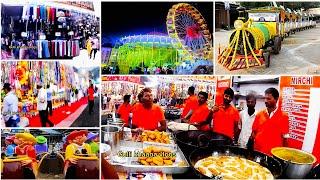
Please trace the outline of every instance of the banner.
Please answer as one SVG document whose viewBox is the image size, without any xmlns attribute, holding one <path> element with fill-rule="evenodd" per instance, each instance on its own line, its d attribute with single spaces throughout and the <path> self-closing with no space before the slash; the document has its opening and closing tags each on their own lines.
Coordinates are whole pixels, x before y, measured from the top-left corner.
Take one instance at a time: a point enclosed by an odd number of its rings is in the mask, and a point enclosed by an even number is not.
<svg viewBox="0 0 320 180">
<path fill-rule="evenodd" d="M 77 7 L 88 10 L 93 11 L 94 11 L 94 7 L 93 2 L 79 1 L 55 1 L 56 3 L 65 4 L 72 6 Z"/>
<path fill-rule="evenodd" d="M 319 148 L 316 148 L 316 144 L 318 147 L 320 143 L 320 137 L 316 135 L 319 134 L 319 115 L 320 111 L 318 105 L 320 94 L 320 76 L 282 76 L 280 80 L 280 93 L 279 106 L 284 112 L 288 113 L 289 119 L 289 132 L 290 138 L 288 142 L 288 146 L 294 148 L 301 149 L 314 154 L 320 160 Z"/>
<path fill-rule="evenodd" d="M 102 81 L 123 81 L 130 82 L 134 83 L 141 84 L 141 80 L 139 76 L 103 76 L 102 79 Z"/>
</svg>

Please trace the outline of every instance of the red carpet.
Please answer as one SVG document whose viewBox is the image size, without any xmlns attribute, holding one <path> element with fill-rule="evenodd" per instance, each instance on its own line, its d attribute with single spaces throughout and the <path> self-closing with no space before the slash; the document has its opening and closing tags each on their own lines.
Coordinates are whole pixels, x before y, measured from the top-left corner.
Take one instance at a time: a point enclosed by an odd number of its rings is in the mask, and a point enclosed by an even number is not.
<svg viewBox="0 0 320 180">
<path fill-rule="evenodd" d="M 49 120 L 56 125 L 62 121 L 77 110 L 79 107 L 87 103 L 88 101 L 86 96 L 78 101 L 71 104 L 71 106 L 63 106 L 53 110 L 52 116 L 49 116 Z M 29 118 L 29 127 L 42 127 L 39 115 L 36 116 L 30 117 Z M 67 114 L 68 110 L 71 113 Z M 47 124 L 47 128 L 49 125 L 50 124 Z"/>
</svg>

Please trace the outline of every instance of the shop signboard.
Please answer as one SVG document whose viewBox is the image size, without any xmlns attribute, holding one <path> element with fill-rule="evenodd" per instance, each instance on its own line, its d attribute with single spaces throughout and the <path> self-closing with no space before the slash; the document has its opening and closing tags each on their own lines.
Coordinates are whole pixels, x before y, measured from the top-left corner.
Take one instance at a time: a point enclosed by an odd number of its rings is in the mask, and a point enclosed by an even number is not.
<svg viewBox="0 0 320 180">
<path fill-rule="evenodd" d="M 93 2 L 79 1 L 56 1 L 56 3 L 65 4 L 69 5 L 70 6 L 78 7 L 84 9 L 92 11 L 94 11 L 94 7 Z"/>
<path fill-rule="evenodd" d="M 316 98 L 320 96 L 320 76 L 282 76 L 280 80 L 280 93 L 279 106 L 282 110 L 288 114 L 289 118 L 289 133 L 290 137 L 288 142 L 288 146 L 291 147 L 304 150 L 311 153 L 314 153 L 319 159 L 320 155 L 319 153 L 320 149 L 315 148 L 320 145 L 320 137 L 318 136 L 320 127 L 319 126 L 319 118 L 320 110 L 317 104 L 318 98 Z M 318 154 L 315 154 L 317 150 Z"/>
<path fill-rule="evenodd" d="M 141 81 L 139 76 L 103 76 L 102 79 L 102 81 L 123 81 L 130 82 L 134 83 L 141 84 Z"/>
</svg>

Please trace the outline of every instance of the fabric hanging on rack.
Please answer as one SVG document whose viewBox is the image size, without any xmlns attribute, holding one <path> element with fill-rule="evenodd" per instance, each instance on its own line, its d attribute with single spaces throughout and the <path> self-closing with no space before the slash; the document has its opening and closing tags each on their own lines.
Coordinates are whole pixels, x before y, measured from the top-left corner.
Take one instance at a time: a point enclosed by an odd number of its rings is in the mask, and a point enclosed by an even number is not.
<svg viewBox="0 0 320 180">
<path fill-rule="evenodd" d="M 36 15 L 37 18 L 35 19 L 40 19 L 41 17 L 40 6 L 37 6 L 37 17 Z"/>
<path fill-rule="evenodd" d="M 28 20 L 32 20 L 34 12 L 33 8 L 35 7 L 31 6 L 30 5 L 29 14 Z"/>
<path fill-rule="evenodd" d="M 70 40 L 68 42 L 68 47 L 67 45 L 68 49 L 68 57 L 71 57 L 72 56 L 71 52 L 72 54 L 71 50 L 72 50 L 71 46 L 72 44 Z"/>
<path fill-rule="evenodd" d="M 22 17 L 21 15 L 22 19 L 23 20 L 29 20 L 30 8 L 30 6 L 29 5 L 25 5 L 24 7 L 23 5 Z"/>
<path fill-rule="evenodd" d="M 8 73 L 10 73 L 9 82 L 11 84 L 13 84 L 15 80 L 16 74 L 16 62 L 11 63 L 13 64 L 8 64 L 7 70 L 8 68 L 10 72 Z"/>
<path fill-rule="evenodd" d="M 54 41 L 50 41 L 50 43 L 51 55 L 54 56 L 55 49 L 54 46 Z"/>
<path fill-rule="evenodd" d="M 51 13 L 49 21 L 53 24 L 55 23 L 56 12 L 56 8 L 50 8 L 50 15 Z"/>
<path fill-rule="evenodd" d="M 54 42 L 55 46 L 55 57 L 59 56 L 58 55 L 58 42 L 57 44 L 55 40 Z"/>
<path fill-rule="evenodd" d="M 38 53 L 38 58 L 42 59 L 42 45 L 40 40 L 38 40 L 36 41 L 37 45 Z"/>
<path fill-rule="evenodd" d="M 51 9 L 48 5 L 48 7 L 46 7 L 47 15 L 47 20 L 46 18 L 47 22 L 50 22 L 52 14 L 51 13 Z"/>
<path fill-rule="evenodd" d="M 47 20 L 47 11 L 45 6 L 40 6 L 40 19 L 43 20 Z"/>
<path fill-rule="evenodd" d="M 33 16 L 32 17 L 33 21 L 37 20 L 38 18 L 38 10 L 37 12 L 38 6 L 34 6 L 32 7 L 33 9 Z"/>
<path fill-rule="evenodd" d="M 80 55 L 80 46 L 79 41 L 76 41 L 76 53 L 77 51 L 76 56 L 78 56 Z"/>
<path fill-rule="evenodd" d="M 63 57 L 63 51 L 62 53 L 63 45 L 63 41 L 59 41 L 59 53 L 60 57 Z"/>
<path fill-rule="evenodd" d="M 50 57 L 49 44 L 48 40 L 44 40 L 42 43 L 44 57 L 47 58 L 49 58 Z"/>
</svg>

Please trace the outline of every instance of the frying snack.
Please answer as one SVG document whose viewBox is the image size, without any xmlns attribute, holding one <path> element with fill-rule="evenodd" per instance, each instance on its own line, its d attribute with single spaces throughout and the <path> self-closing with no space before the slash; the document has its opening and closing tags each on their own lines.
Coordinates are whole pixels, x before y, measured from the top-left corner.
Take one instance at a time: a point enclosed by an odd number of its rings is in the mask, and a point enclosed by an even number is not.
<svg viewBox="0 0 320 180">
<path fill-rule="evenodd" d="M 139 162 L 144 165 L 149 165 L 149 163 L 144 160 L 140 160 Z"/>
<path fill-rule="evenodd" d="M 174 153 L 168 148 L 162 147 L 150 146 L 148 147 L 143 149 L 143 152 L 146 153 L 145 155 L 151 155 L 148 157 L 138 157 L 138 162 L 139 162 L 143 165 L 160 166 L 167 165 L 165 166 L 170 166 L 174 163 L 176 158 Z M 165 156 L 163 155 L 168 155 L 166 154 L 171 155 L 173 156 Z M 150 154 L 147 154 L 148 152 Z"/>
<path fill-rule="evenodd" d="M 154 131 L 145 131 L 138 137 L 138 141 L 145 142 L 143 141 L 152 142 L 168 144 L 170 143 L 170 139 L 168 133 L 164 132 L 160 132 L 156 130 Z"/>
<path fill-rule="evenodd" d="M 173 165 L 173 161 L 169 160 L 163 160 L 163 162 L 167 165 Z"/>
<path fill-rule="evenodd" d="M 196 162 L 195 167 L 200 173 L 209 177 L 220 176 L 224 179 L 274 179 L 274 178 L 270 171 L 266 168 L 257 163 L 243 158 L 231 156 L 210 156 L 212 157 L 205 158 L 200 160 Z"/>
<path fill-rule="evenodd" d="M 153 159 L 151 158 L 147 158 L 145 161 L 149 163 L 153 162 Z"/>
</svg>

